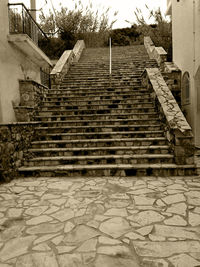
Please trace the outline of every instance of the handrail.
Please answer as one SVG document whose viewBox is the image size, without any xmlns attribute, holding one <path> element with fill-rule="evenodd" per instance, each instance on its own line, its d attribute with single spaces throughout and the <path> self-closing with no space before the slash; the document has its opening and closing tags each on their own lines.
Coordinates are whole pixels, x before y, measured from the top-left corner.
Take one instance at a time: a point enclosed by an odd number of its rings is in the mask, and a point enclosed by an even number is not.
<svg viewBox="0 0 200 267">
<path fill-rule="evenodd" d="M 11 34 L 21 33 L 26 34 L 38 45 L 38 40 L 39 35 L 44 37 L 44 38 L 48 39 L 47 35 L 46 34 L 40 27 L 37 22 L 36 22 L 32 16 L 29 11 L 23 3 L 8 3 L 9 15 L 9 29 Z M 15 6 L 18 6 L 18 10 L 14 9 Z"/>
</svg>

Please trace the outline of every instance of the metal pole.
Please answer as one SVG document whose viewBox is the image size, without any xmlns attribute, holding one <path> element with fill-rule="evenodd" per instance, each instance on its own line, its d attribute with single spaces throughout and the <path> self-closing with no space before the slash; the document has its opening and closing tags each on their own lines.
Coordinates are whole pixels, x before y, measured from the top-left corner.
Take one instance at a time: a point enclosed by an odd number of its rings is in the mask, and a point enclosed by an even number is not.
<svg viewBox="0 0 200 267">
<path fill-rule="evenodd" d="M 110 52 L 110 57 L 109 72 L 109 86 L 111 89 L 112 85 L 112 41 L 110 36 L 109 40 Z"/>
<path fill-rule="evenodd" d="M 109 40 L 110 48 L 110 66 L 109 73 L 111 77 L 112 71 L 112 41 L 110 36 Z"/>
</svg>

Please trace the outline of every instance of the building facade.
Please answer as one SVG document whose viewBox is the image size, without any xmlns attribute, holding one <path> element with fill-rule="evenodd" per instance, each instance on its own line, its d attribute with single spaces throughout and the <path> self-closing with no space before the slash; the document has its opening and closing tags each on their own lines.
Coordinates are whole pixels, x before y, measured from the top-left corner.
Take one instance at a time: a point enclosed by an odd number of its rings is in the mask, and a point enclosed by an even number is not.
<svg viewBox="0 0 200 267">
<path fill-rule="evenodd" d="M 166 14 L 171 16 L 172 20 L 173 44 L 173 60 L 175 64 L 179 67 L 182 72 L 182 80 L 181 84 L 182 90 L 182 109 L 184 112 L 188 121 L 192 127 L 195 139 L 195 145 L 200 148 L 200 0 L 167 0 L 168 6 Z"/>
<path fill-rule="evenodd" d="M 19 80 L 32 80 L 41 83 L 41 72 L 45 69 L 49 69 L 52 65 L 50 60 L 41 50 L 38 45 L 39 35 L 42 34 L 41 30 L 35 22 L 30 13 L 23 4 L 13 5 L 9 5 L 8 0 L 1 0 L 0 3 L 0 76 L 0 123 L 10 123 L 16 121 L 13 105 L 17 105 L 20 101 L 19 88 Z"/>
</svg>

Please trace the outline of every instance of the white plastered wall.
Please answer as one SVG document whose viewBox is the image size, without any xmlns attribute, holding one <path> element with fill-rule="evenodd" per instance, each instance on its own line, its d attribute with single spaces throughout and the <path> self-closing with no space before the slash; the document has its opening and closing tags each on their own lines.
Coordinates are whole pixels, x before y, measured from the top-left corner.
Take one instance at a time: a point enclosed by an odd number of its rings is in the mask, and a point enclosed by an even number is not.
<svg viewBox="0 0 200 267">
<path fill-rule="evenodd" d="M 32 79 L 40 83 L 40 67 L 34 63 L 22 52 L 18 50 L 15 46 L 8 42 L 7 37 L 9 33 L 8 7 L 8 0 L 0 0 L 0 25 L 4 25 L 0 29 L 0 123 L 4 123 L 15 122 L 15 116 L 13 108 L 12 102 L 19 103 L 20 99 L 19 94 L 19 79 Z"/>
<path fill-rule="evenodd" d="M 200 112 L 197 112 L 198 100 L 197 91 L 197 87 L 195 81 L 195 76 L 197 71 L 200 64 L 200 4 L 200 0 L 183 0 L 178 1 L 176 0 L 172 0 L 172 13 L 173 41 L 173 60 L 177 66 L 181 69 L 182 73 L 189 72 L 190 76 L 190 103 L 182 107 L 186 110 L 187 115 L 186 116 L 188 121 L 192 127 L 195 138 L 195 144 L 200 147 L 200 127 L 197 126 L 200 124 Z"/>
</svg>

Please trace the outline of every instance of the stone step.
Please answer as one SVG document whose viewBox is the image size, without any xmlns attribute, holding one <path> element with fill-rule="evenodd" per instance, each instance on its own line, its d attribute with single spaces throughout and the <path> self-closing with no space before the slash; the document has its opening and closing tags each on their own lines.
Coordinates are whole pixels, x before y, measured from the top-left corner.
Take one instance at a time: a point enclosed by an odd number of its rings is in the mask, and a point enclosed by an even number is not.
<svg viewBox="0 0 200 267">
<path fill-rule="evenodd" d="M 88 73 L 85 73 L 85 71 L 81 69 L 80 68 L 79 72 L 77 68 L 75 75 L 73 72 L 73 77 L 71 73 L 69 73 L 63 77 L 63 82 L 70 82 L 68 81 L 74 82 L 78 81 L 85 82 L 104 82 L 109 80 L 110 79 L 117 82 L 118 81 L 128 80 L 129 81 L 141 81 L 142 77 L 142 72 L 141 70 L 136 73 L 132 70 L 132 74 L 131 75 L 127 73 L 117 72 L 115 72 L 111 75 L 110 76 L 108 71 L 107 74 L 103 74 L 105 73 L 99 71 L 99 72 L 94 73 L 93 71 L 89 71 L 88 69 Z M 80 74 L 81 72 L 82 74 L 82 75 Z"/>
<path fill-rule="evenodd" d="M 113 68 L 118 67 L 123 67 L 127 65 L 136 64 L 140 65 L 151 64 L 156 64 L 156 61 L 153 59 L 146 58 L 149 57 L 145 55 L 145 57 L 141 57 L 141 55 L 134 55 L 134 57 L 130 57 L 132 56 L 121 58 L 124 56 L 120 55 L 118 58 L 114 56 L 112 58 L 113 64 Z M 93 67 L 100 66 L 109 66 L 109 53 L 106 57 L 98 59 L 99 60 L 93 60 L 97 57 L 89 58 L 87 58 L 83 56 L 84 60 L 82 58 L 78 63 L 72 63 L 72 66 L 88 66 L 88 65 L 92 67 L 92 65 L 94 70 L 95 68 Z"/>
<path fill-rule="evenodd" d="M 102 126 L 113 125 L 114 128 L 116 126 L 129 127 L 146 124 L 147 125 L 160 125 L 160 121 L 157 114 L 155 114 L 155 116 L 150 119 L 149 118 L 145 119 L 144 118 L 130 119 L 126 119 L 128 118 L 123 119 L 99 120 L 75 120 L 55 121 L 42 121 L 41 123 L 43 127 L 39 127 L 39 129 L 44 130 L 42 129 L 49 130 L 58 130 L 56 129 L 63 131 L 66 127 L 71 126 L 88 126 L 92 127 L 97 126 Z"/>
<path fill-rule="evenodd" d="M 63 77 L 66 79 L 67 79 L 71 77 L 74 78 L 78 76 L 80 78 L 93 78 L 93 77 L 97 78 L 101 77 L 106 78 L 110 78 L 110 73 L 109 75 L 108 69 L 103 68 L 103 69 L 100 68 L 92 69 L 92 65 L 90 69 L 89 67 L 87 68 L 83 67 L 77 68 L 71 67 L 71 68 L 68 73 Z M 126 70 L 122 69 L 114 70 L 112 72 L 112 77 L 117 79 L 127 77 L 127 78 L 131 76 L 134 78 L 135 77 L 141 77 L 142 74 L 144 70 L 144 68 L 138 68 L 133 70 L 133 67 L 132 69 L 128 69 L 128 67 L 126 67 Z"/>
<path fill-rule="evenodd" d="M 109 78 L 110 76 L 110 75 L 107 70 L 103 72 L 99 70 L 100 71 L 96 70 L 94 73 L 94 71 L 86 73 L 84 72 L 69 72 L 63 77 L 66 79 L 78 80 L 81 79 L 87 80 L 89 79 L 93 80 Z M 136 78 L 141 78 L 140 71 L 134 72 L 130 72 L 132 71 L 127 69 L 125 73 L 125 71 L 120 72 L 122 71 L 117 70 L 116 72 L 112 72 L 112 78 L 117 80 L 125 78 L 126 79 L 130 80 Z M 77 75 L 78 74 L 80 75 Z"/>
<path fill-rule="evenodd" d="M 78 80 L 76 79 L 85 80 L 91 80 L 106 79 L 110 78 L 110 73 L 109 75 L 108 71 L 102 71 L 90 72 L 86 73 L 81 71 L 75 70 L 77 71 L 69 72 L 67 73 L 64 78 L 68 80 Z M 131 71 L 121 72 L 117 71 L 117 72 L 112 73 L 112 79 L 117 79 L 115 80 L 124 79 L 129 79 L 127 80 L 134 79 L 141 79 L 141 71 L 134 71 L 134 73 Z"/>
<path fill-rule="evenodd" d="M 70 90 L 75 91 L 79 90 L 84 93 L 84 92 L 88 91 L 88 90 L 92 92 L 99 91 L 99 92 L 101 91 L 105 93 L 107 91 L 108 93 L 114 91 L 115 91 L 118 93 L 126 93 L 127 89 L 129 93 L 129 91 L 134 91 L 134 93 L 149 93 L 149 91 L 148 91 L 141 86 L 141 83 L 133 84 L 134 85 L 126 84 L 116 84 L 114 85 L 110 82 L 106 84 L 93 84 L 91 87 L 91 84 L 83 84 L 79 85 L 74 83 L 68 84 L 61 84 L 59 90 L 65 90 L 69 91 Z M 85 90 L 87 91 L 84 91 Z M 61 92 L 62 94 L 62 91 Z"/>
<path fill-rule="evenodd" d="M 162 127 L 160 123 L 155 124 L 151 124 L 143 125 L 145 124 L 131 125 L 105 125 L 103 122 L 102 125 L 97 125 L 91 126 L 90 123 L 87 127 L 87 125 L 83 125 L 79 126 L 75 125 L 59 127 L 40 127 L 34 128 L 38 135 L 39 134 L 52 134 L 54 133 L 58 135 L 58 134 L 67 133 L 78 133 L 76 134 L 83 133 L 88 133 L 93 134 L 97 133 L 102 134 L 141 134 L 141 135 L 148 134 L 162 134 L 160 133 L 164 131 L 159 131 L 163 128 Z"/>
<path fill-rule="evenodd" d="M 82 87 L 86 86 L 89 87 L 99 87 L 97 86 L 106 87 L 115 87 L 120 86 L 120 87 L 129 85 L 130 86 L 141 86 L 141 81 L 135 80 L 114 80 L 110 81 L 109 79 L 106 79 L 102 81 L 67 81 L 69 80 L 63 81 L 63 82 L 62 86 L 69 87 L 69 86 L 78 87 L 80 86 L 80 82 Z"/>
<path fill-rule="evenodd" d="M 101 97 L 115 97 L 117 96 L 122 97 L 125 95 L 129 95 L 133 97 L 135 94 L 136 93 L 132 88 L 115 92 L 113 91 L 108 92 L 107 90 L 98 91 L 98 89 L 96 90 L 92 89 L 84 90 L 80 89 L 76 89 L 72 91 L 71 90 L 69 87 L 65 92 L 58 94 L 46 94 L 46 98 L 54 98 L 52 99 L 59 98 L 66 98 L 68 99 L 74 97 L 85 97 L 86 99 L 89 97 L 94 97 L 92 98 Z"/>
<path fill-rule="evenodd" d="M 53 90 L 53 89 L 47 93 L 48 98 L 49 97 L 51 96 L 53 97 L 62 96 L 66 96 L 68 97 L 70 95 L 84 93 L 88 95 L 88 94 L 97 95 L 105 94 L 110 95 L 124 93 L 133 93 L 131 92 L 137 93 L 135 92 L 141 93 L 141 90 L 143 89 L 136 88 L 138 89 L 134 88 L 130 87 L 131 88 L 121 88 L 117 89 L 113 88 L 104 88 L 106 87 L 98 88 L 92 88 L 90 87 L 86 88 L 82 88 L 78 87 L 74 89 L 70 88 L 66 89 L 65 87 L 61 87 L 60 90 Z"/>
<path fill-rule="evenodd" d="M 101 85 L 102 83 L 103 85 L 111 83 L 110 82 L 110 78 L 109 76 L 107 77 L 96 77 L 95 79 L 89 78 L 72 78 L 68 77 L 63 79 L 63 81 L 62 85 L 72 84 L 76 84 L 80 83 L 84 85 L 85 84 L 91 85 L 92 86 L 97 84 Z M 140 84 L 142 79 L 140 78 L 142 77 L 135 77 L 131 78 L 121 77 L 115 78 L 113 76 L 111 80 L 113 85 L 117 85 L 126 83 L 129 84 Z"/>
<path fill-rule="evenodd" d="M 133 112 L 135 113 L 114 114 L 89 114 L 69 115 L 61 116 L 63 115 L 58 116 L 54 115 L 55 116 L 35 116 L 35 120 L 40 121 L 56 121 L 75 120 L 99 120 L 99 119 L 103 120 L 122 119 L 149 119 L 156 118 L 154 117 L 158 114 L 154 112 L 142 113 L 137 113 Z"/>
<path fill-rule="evenodd" d="M 67 148 L 46 148 L 33 149 L 29 149 L 29 153 L 30 153 L 36 157 L 43 156 L 43 157 L 58 156 L 82 156 L 103 155 L 119 155 L 148 154 L 169 154 L 170 149 L 168 145 L 164 145 L 162 146 L 137 146 L 129 147 L 125 146 L 125 147 L 121 146 L 115 147 L 99 147 Z"/>
<path fill-rule="evenodd" d="M 142 95 L 135 95 L 128 97 L 123 97 L 115 96 L 117 97 L 112 96 L 108 96 L 104 97 L 100 96 L 96 96 L 95 98 L 87 97 L 87 98 L 82 96 L 78 97 L 73 97 L 69 98 L 67 97 L 63 99 L 58 97 L 59 98 L 45 98 L 43 102 L 44 106 L 48 105 L 48 106 L 53 104 L 54 105 L 71 105 L 82 105 L 80 106 L 87 105 L 91 105 L 91 104 L 95 105 L 100 104 L 98 105 L 113 104 L 120 104 L 118 103 L 125 104 L 131 104 L 137 102 L 138 99 L 141 103 L 142 98 L 143 100 Z"/>
<path fill-rule="evenodd" d="M 85 106 L 96 105 L 94 106 L 100 105 L 98 106 L 105 105 L 114 105 L 119 104 L 117 105 L 126 104 L 132 104 L 141 103 L 144 99 L 144 103 L 148 97 L 149 102 L 150 100 L 149 96 L 142 98 L 142 95 L 136 95 L 134 99 L 133 97 L 122 99 L 124 98 L 108 99 L 100 99 L 100 97 L 97 98 L 99 99 L 87 99 L 80 97 L 80 100 L 78 100 L 78 98 L 62 101 L 53 99 L 53 100 L 49 98 L 47 102 L 44 98 L 43 105 L 43 107 L 55 106 L 59 107 L 60 106 L 81 106 L 79 107 Z"/>
<path fill-rule="evenodd" d="M 131 104 L 107 104 L 105 105 L 93 104 L 81 106 L 82 105 L 73 105 L 75 106 L 69 105 L 63 105 L 65 104 L 56 105 L 42 106 L 40 110 L 43 111 L 56 111 L 75 110 L 89 110 L 94 109 L 99 110 L 108 109 L 114 109 L 118 108 L 121 109 L 125 108 L 126 109 L 131 108 L 133 109 L 139 107 L 154 107 L 154 104 L 152 103 L 150 98 L 145 100 L 145 102 L 141 100 L 135 101 L 135 103 L 132 102 Z"/>
<path fill-rule="evenodd" d="M 116 139 L 118 138 L 112 139 L 109 138 L 105 139 L 95 139 L 75 140 L 77 139 L 71 140 L 59 140 L 39 141 L 35 141 L 31 143 L 31 148 L 79 148 L 94 147 L 123 146 L 150 146 L 154 145 L 158 146 L 167 145 L 167 141 L 166 138 L 162 137 L 158 137 L 154 138 L 122 138 Z"/>
<path fill-rule="evenodd" d="M 18 170 L 21 175 L 28 176 L 57 177 L 63 176 L 68 177 L 94 177 L 103 176 L 107 177 L 109 176 L 113 177 L 114 176 L 118 177 L 133 176 L 139 176 L 137 177 L 146 176 L 182 176 L 186 175 L 187 176 L 196 174 L 195 165 L 189 165 L 163 164 L 114 164 L 96 165 L 92 165 L 71 165 L 49 166 L 22 167 Z"/>
<path fill-rule="evenodd" d="M 108 138 L 112 139 L 121 138 L 137 138 L 146 137 L 144 138 L 153 137 L 164 137 L 164 135 L 163 131 L 156 130 L 154 131 L 149 130 L 149 131 L 140 130 L 138 131 L 134 131 L 114 132 L 88 132 L 87 129 L 78 129 L 76 132 L 76 129 L 70 129 L 65 133 L 59 133 L 55 134 L 51 133 L 52 134 L 45 134 L 42 130 L 38 135 L 38 140 L 74 140 L 74 139 L 78 140 L 93 139 L 91 138 L 99 139 L 103 139 Z M 159 128 L 161 127 L 157 127 L 155 128 Z"/>
<path fill-rule="evenodd" d="M 159 164 L 164 163 L 173 163 L 174 161 L 174 156 L 169 154 L 144 154 L 142 155 L 106 155 L 100 156 L 102 155 L 88 156 L 72 156 L 50 157 L 39 157 L 30 159 L 29 161 L 25 163 L 25 166 L 30 166 L 28 167 L 37 166 L 48 166 L 69 165 L 76 165 L 105 164 L 151 164 L 155 163 Z"/>
<path fill-rule="evenodd" d="M 118 73 L 122 73 L 127 74 L 131 72 L 136 74 L 140 73 L 146 68 L 148 68 L 157 67 L 157 63 L 155 61 L 153 62 L 149 62 L 141 61 L 143 62 L 135 61 L 130 61 L 128 62 L 113 62 L 112 68 L 112 72 L 115 74 Z M 100 62 L 93 63 L 89 62 L 89 61 L 84 63 L 80 61 L 79 64 L 71 66 L 70 70 L 67 75 L 73 72 L 78 72 L 81 70 L 85 73 L 87 74 L 92 73 L 104 73 L 109 74 L 109 66 L 108 62 L 98 63 Z"/>
<path fill-rule="evenodd" d="M 135 56 L 134 58 L 128 57 L 123 58 L 121 57 L 117 58 L 116 59 L 114 55 L 112 58 L 113 65 L 113 69 L 125 68 L 123 67 L 126 66 L 131 66 L 137 64 L 140 66 L 148 64 L 155 64 L 156 61 L 153 59 L 147 59 L 146 55 L 143 59 L 141 56 Z M 94 58 L 88 58 L 84 60 L 80 60 L 77 65 L 77 63 L 72 63 L 72 67 L 74 67 L 78 66 L 78 67 L 82 66 L 86 67 L 88 66 L 93 67 L 94 71 L 96 68 L 94 67 L 109 67 L 110 62 L 109 55 L 108 56 L 95 61 Z"/>
<path fill-rule="evenodd" d="M 142 87 L 141 82 L 135 81 L 137 82 L 130 83 L 129 81 L 125 81 L 113 83 L 112 81 L 108 80 L 104 83 L 100 83 L 96 82 L 92 84 L 91 82 L 76 82 L 62 83 L 64 84 L 60 85 L 59 90 L 71 90 L 72 92 L 75 91 L 79 90 L 83 92 L 93 92 L 98 91 L 99 93 L 102 92 L 115 92 L 119 93 L 121 92 L 132 91 L 137 92 L 137 91 L 142 93 L 142 91 L 147 90 Z"/>
<path fill-rule="evenodd" d="M 69 96 L 61 97 L 63 96 L 50 97 L 46 97 L 44 100 L 44 102 L 55 102 L 68 103 L 68 102 L 71 103 L 72 101 L 83 102 L 90 104 L 92 103 L 97 104 L 96 101 L 97 101 L 101 100 L 100 104 L 104 104 L 108 101 L 113 101 L 110 103 L 119 103 L 125 100 L 129 101 L 124 103 L 132 103 L 132 101 L 131 100 L 135 98 L 142 99 L 142 95 L 136 95 L 133 93 L 126 94 L 128 93 L 125 94 L 117 95 L 97 95 L 81 96 L 77 94 L 76 96 Z"/>
<path fill-rule="evenodd" d="M 150 92 L 140 86 L 141 87 L 131 87 L 133 86 L 127 87 L 129 86 L 123 87 L 119 86 L 118 88 L 112 87 L 106 87 L 102 86 L 101 88 L 88 86 L 83 87 L 77 86 L 73 86 L 75 87 L 69 87 L 59 88 L 61 89 L 57 90 L 61 92 L 55 93 L 55 97 L 65 96 L 69 97 L 69 94 L 76 93 L 93 93 L 94 96 L 96 96 L 96 92 L 98 97 L 99 95 L 97 94 L 104 93 L 104 98 L 106 93 L 107 95 L 108 96 L 112 96 L 114 92 L 115 95 L 116 93 L 116 97 L 133 96 L 139 96 L 144 95 L 145 97 L 150 95 Z M 51 93 L 47 93 L 47 96 L 51 96 L 53 94 Z"/>
<path fill-rule="evenodd" d="M 152 113 L 156 110 L 155 109 L 154 107 L 135 107 L 133 108 L 126 108 L 122 109 L 118 108 L 96 109 L 68 109 L 68 110 L 44 111 L 42 110 L 38 112 L 38 116 L 43 117 L 43 116 L 48 117 L 64 117 L 72 115 L 97 115 L 101 114 L 103 115 L 107 115 L 112 114 L 110 115 L 123 114 L 127 114 L 140 113 L 138 114 L 145 113 Z"/>
</svg>

